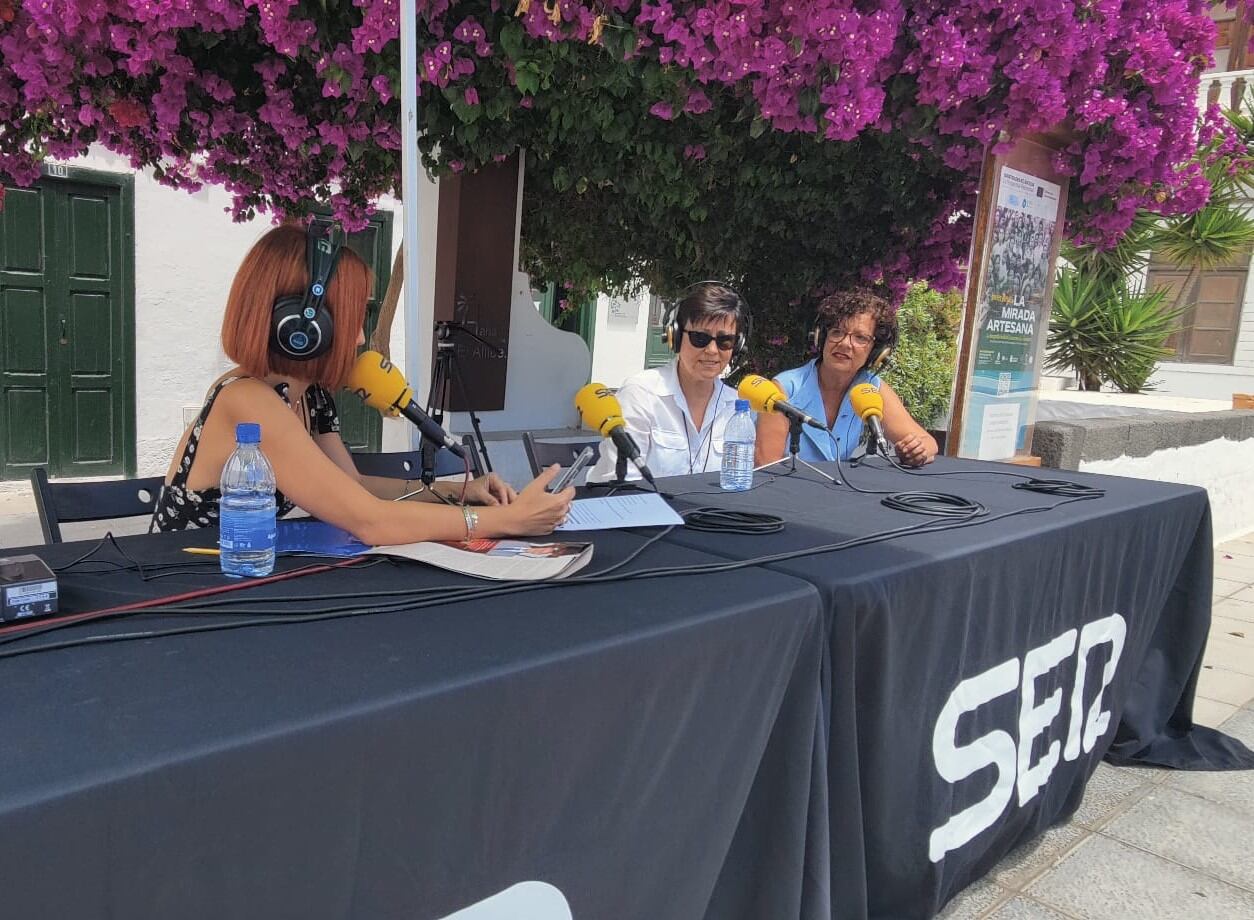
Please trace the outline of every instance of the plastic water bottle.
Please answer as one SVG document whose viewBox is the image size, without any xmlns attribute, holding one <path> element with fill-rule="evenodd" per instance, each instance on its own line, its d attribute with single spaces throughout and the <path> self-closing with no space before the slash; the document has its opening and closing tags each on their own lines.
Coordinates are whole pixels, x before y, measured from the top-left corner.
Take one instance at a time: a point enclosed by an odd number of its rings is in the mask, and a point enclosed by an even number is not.
<svg viewBox="0 0 1254 920">
<path fill-rule="evenodd" d="M 236 576 L 265 576 L 273 570 L 277 535 L 275 490 L 276 486 L 273 470 L 260 448 L 260 426 L 255 423 L 239 423 L 237 427 L 237 447 L 224 465 L 220 485 L 221 495 L 219 508 L 220 528 L 219 544 L 221 568 L 225 574 Z"/>
<path fill-rule="evenodd" d="M 719 484 L 724 491 L 746 491 L 752 487 L 756 431 L 753 415 L 748 401 L 737 399 L 735 405 L 735 413 L 726 428 Z"/>
</svg>

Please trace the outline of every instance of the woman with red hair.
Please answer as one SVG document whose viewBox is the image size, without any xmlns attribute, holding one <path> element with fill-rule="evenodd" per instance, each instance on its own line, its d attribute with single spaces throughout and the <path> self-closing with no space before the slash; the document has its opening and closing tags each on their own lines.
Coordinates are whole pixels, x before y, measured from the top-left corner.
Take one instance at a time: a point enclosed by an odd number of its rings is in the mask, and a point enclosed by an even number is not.
<svg viewBox="0 0 1254 920">
<path fill-rule="evenodd" d="M 371 283 L 370 269 L 356 253 L 342 247 L 325 288 L 324 303 L 336 331 L 326 352 L 307 360 L 294 359 L 276 347 L 272 325 L 277 300 L 302 297 L 311 286 L 307 232 L 298 226 L 286 225 L 269 230 L 246 255 L 232 283 L 223 319 L 222 342 L 226 355 L 238 365 L 215 381 L 195 422 L 181 438 L 154 513 L 151 529 L 166 531 L 217 524 L 220 473 L 235 447 L 236 424 L 244 421 L 261 424 L 262 449 L 274 469 L 280 516 L 296 506 L 372 545 L 549 533 L 567 514 L 574 489 L 551 495 L 544 489 L 557 473 L 556 465 L 517 493 L 494 473 L 470 482 L 466 490 L 467 499 L 485 506 L 477 510 L 439 503 L 437 498 L 460 495 L 461 483 L 438 483 L 416 495 L 423 503 L 393 501 L 413 491 L 409 481 L 359 476 L 341 437 L 332 392 L 345 384 L 364 338 L 363 327 Z"/>
</svg>

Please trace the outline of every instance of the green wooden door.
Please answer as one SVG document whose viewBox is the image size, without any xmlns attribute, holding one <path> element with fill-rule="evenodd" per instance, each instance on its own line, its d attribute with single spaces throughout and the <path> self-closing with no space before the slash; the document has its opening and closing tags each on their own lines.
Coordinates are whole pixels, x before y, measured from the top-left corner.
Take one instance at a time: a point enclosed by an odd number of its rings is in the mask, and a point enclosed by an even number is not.
<svg viewBox="0 0 1254 920">
<path fill-rule="evenodd" d="M 365 329 L 365 335 L 368 342 L 377 324 L 382 297 L 388 286 L 392 264 L 392 212 L 381 212 L 371 217 L 369 227 L 350 235 L 347 245 L 363 258 L 374 272 L 374 286 L 368 302 Z M 362 401 L 347 390 L 343 390 L 335 397 L 341 423 L 341 434 L 350 450 L 379 451 L 381 446 L 382 419 L 377 410 L 367 408 Z M 345 331 L 349 334 L 356 335 L 356 330 Z"/>
<path fill-rule="evenodd" d="M 673 353 L 663 340 L 662 336 L 664 331 L 663 322 L 665 307 L 665 302 L 660 298 L 654 295 L 650 297 L 648 327 L 645 346 L 644 367 L 651 368 L 665 364 L 671 360 Z"/>
<path fill-rule="evenodd" d="M 536 300 L 538 309 L 542 317 L 556 328 L 579 335 L 591 351 L 594 347 L 597 298 L 593 298 L 572 309 L 559 312 L 556 286 L 553 282 L 549 282 Z M 533 298 L 538 290 L 534 289 Z"/>
<path fill-rule="evenodd" d="M 0 219 L 0 406 L 0 478 L 27 478 L 32 466 L 44 465 L 52 476 L 133 475 L 135 466 L 133 342 L 133 220 L 130 176 L 105 176 L 82 181 L 42 180 L 32 189 L 9 189 Z"/>
</svg>

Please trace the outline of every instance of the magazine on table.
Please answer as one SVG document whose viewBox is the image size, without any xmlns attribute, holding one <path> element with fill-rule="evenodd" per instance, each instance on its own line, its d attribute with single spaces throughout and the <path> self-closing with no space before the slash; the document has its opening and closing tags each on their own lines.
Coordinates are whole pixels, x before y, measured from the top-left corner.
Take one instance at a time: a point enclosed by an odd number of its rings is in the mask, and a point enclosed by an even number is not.
<svg viewBox="0 0 1254 920">
<path fill-rule="evenodd" d="M 498 580 L 537 580 L 567 577 L 587 565 L 593 554 L 593 544 L 552 542 L 536 543 L 518 540 L 486 538 L 452 542 L 426 542 L 374 547 L 365 553 L 405 558 L 475 577 Z"/>
</svg>

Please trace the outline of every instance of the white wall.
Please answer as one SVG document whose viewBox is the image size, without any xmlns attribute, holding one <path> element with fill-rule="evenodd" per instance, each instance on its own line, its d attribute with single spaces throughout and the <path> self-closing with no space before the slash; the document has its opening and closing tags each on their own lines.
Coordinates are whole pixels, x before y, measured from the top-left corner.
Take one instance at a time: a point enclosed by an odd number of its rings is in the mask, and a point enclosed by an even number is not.
<svg viewBox="0 0 1254 920">
<path fill-rule="evenodd" d="M 1223 400 L 1230 408 L 1232 393 L 1254 393 L 1254 370 L 1238 367 L 1220 365 L 1164 363 L 1154 372 L 1150 382 L 1156 393 L 1200 399 Z"/>
<path fill-rule="evenodd" d="M 646 289 L 633 298 L 611 298 L 603 293 L 597 300 L 591 374 L 592 379 L 615 388 L 619 387 L 625 379 L 643 369 L 648 327 L 650 294 Z"/>
<path fill-rule="evenodd" d="M 1208 491 L 1213 519 L 1214 540 L 1216 544 L 1254 531 L 1254 490 L 1249 487 L 1250 471 L 1254 469 L 1254 439 L 1239 441 L 1219 439 L 1206 443 L 1162 450 L 1144 457 L 1120 457 L 1113 460 L 1081 462 L 1080 471 L 1196 485 Z"/>
</svg>

